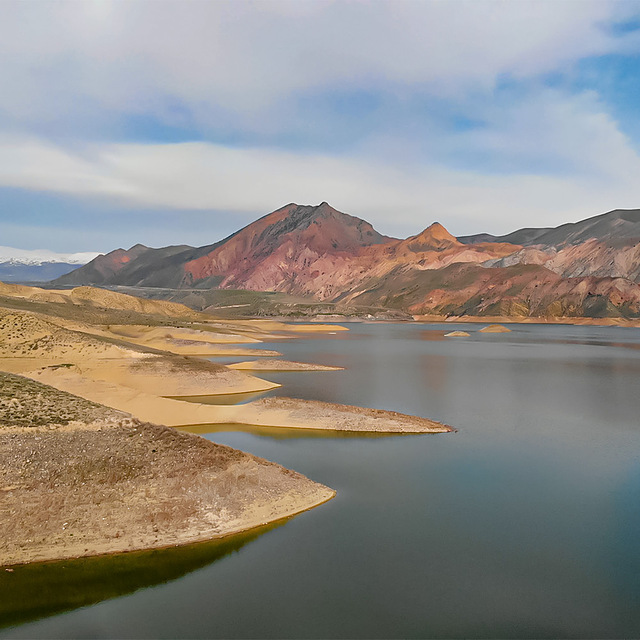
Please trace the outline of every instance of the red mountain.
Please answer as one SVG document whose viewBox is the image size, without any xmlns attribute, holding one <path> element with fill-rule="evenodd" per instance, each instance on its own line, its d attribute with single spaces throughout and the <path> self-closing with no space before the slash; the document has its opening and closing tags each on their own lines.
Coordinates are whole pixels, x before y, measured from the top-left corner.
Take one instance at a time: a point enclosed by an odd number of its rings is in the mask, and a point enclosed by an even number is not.
<svg viewBox="0 0 640 640">
<path fill-rule="evenodd" d="M 221 278 L 219 286 L 224 288 L 277 289 L 280 282 L 298 277 L 324 256 L 351 257 L 358 255 L 364 248 L 393 241 L 393 239 L 379 234 L 367 221 L 339 212 L 324 202 L 316 207 L 290 204 L 252 223 L 204 255 L 184 264 L 184 285 L 190 285 L 212 277 Z"/>
<path fill-rule="evenodd" d="M 149 249 L 140 245 L 103 256 L 56 281 L 60 284 L 91 284 L 181 288 L 218 288 L 284 292 L 323 300 L 395 307 L 415 313 L 460 314 L 573 315 L 640 315 L 640 286 L 632 281 L 638 278 L 640 245 L 635 239 L 636 216 L 616 212 L 554 230 L 524 230 L 509 235 L 513 238 L 522 237 L 527 246 L 501 241 L 485 242 L 493 236 L 485 235 L 458 240 L 437 222 L 415 236 L 400 241 L 380 234 L 366 221 L 340 212 L 324 202 L 316 207 L 290 204 L 263 217 L 220 242 L 200 248 L 184 247 Z M 541 238 L 553 239 L 557 245 L 533 244 Z M 615 238 L 616 229 L 623 231 L 623 238 Z"/>
</svg>

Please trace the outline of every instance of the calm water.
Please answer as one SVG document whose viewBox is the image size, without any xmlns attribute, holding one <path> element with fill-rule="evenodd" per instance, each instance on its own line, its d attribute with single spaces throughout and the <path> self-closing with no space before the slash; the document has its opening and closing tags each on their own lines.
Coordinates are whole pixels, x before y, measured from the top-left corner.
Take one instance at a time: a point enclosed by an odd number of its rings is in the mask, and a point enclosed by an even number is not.
<svg viewBox="0 0 640 640">
<path fill-rule="evenodd" d="M 212 433 L 205 437 L 272 459 L 337 489 L 338 498 L 281 526 L 232 543 L 51 565 L 0 576 L 3 602 L 41 598 L 40 604 L 12 619 L 22 619 L 106 598 L 102 602 L 4 630 L 0 636 L 19 637 L 640 637 L 640 329 L 514 325 L 512 334 L 474 334 L 468 339 L 443 339 L 444 326 L 405 324 L 354 324 L 348 333 L 263 345 L 281 350 L 287 358 L 345 366 L 345 372 L 266 373 L 262 376 L 286 385 L 279 394 L 343 402 L 429 416 L 459 428 L 459 433 L 385 438 L 269 437 L 247 432 Z M 17 616 L 6 603 L 0 614 Z"/>
</svg>

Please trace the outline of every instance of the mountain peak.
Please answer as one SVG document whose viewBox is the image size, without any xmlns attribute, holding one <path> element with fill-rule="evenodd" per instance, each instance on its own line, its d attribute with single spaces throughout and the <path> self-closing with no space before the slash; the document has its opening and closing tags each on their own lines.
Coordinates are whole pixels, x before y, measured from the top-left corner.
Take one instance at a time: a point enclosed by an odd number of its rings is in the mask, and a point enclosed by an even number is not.
<svg viewBox="0 0 640 640">
<path fill-rule="evenodd" d="M 316 206 L 289 204 L 263 217 L 231 236 L 208 252 L 187 262 L 184 267 L 186 281 L 192 283 L 212 277 L 223 278 L 224 286 L 229 286 L 233 283 L 251 281 L 252 276 L 260 280 L 259 272 L 278 273 L 300 271 L 314 256 L 351 255 L 373 245 L 384 244 L 392 239 L 380 234 L 366 221 L 336 210 L 325 201 Z"/>
<path fill-rule="evenodd" d="M 428 235 L 432 238 L 440 240 L 445 240 L 450 242 L 457 243 L 457 239 L 453 235 L 449 233 L 443 225 L 436 221 L 434 222 L 419 235 Z"/>
<path fill-rule="evenodd" d="M 430 249 L 442 249 L 454 246 L 457 246 L 461 244 L 454 236 L 447 231 L 445 227 L 438 222 L 434 222 L 419 234 L 415 236 L 408 238 L 405 242 L 410 249 L 414 251 L 418 251 Z"/>
<path fill-rule="evenodd" d="M 259 246 L 272 248 L 288 238 L 297 242 L 301 241 L 319 249 L 326 244 L 326 250 L 352 250 L 359 246 L 367 246 L 386 242 L 390 239 L 380 234 L 365 220 L 340 212 L 325 201 L 317 205 L 300 205 L 293 203 L 284 206 L 253 223 L 234 236 L 236 241 L 248 235 L 252 238 L 249 243 L 254 247 Z"/>
</svg>

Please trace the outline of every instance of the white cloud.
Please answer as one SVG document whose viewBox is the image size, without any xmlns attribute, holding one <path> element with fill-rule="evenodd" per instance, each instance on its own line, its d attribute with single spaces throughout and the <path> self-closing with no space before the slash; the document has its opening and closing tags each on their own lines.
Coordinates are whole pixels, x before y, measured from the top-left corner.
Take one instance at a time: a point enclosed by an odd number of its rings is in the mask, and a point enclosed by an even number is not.
<svg viewBox="0 0 640 640">
<path fill-rule="evenodd" d="M 32 138 L 0 138 L 0 185 L 61 193 L 77 196 L 97 196 L 149 209 L 154 207 L 181 210 L 219 210 L 243 213 L 264 213 L 288 202 L 315 203 L 326 200 L 341 210 L 369 219 L 384 232 L 402 235 L 418 232 L 436 218 L 459 234 L 485 230 L 503 232 L 530 225 L 555 225 L 593 215 L 615 207 L 636 208 L 640 202 L 640 189 L 636 177 L 640 172 L 640 159 L 611 119 L 601 112 L 590 96 L 562 99 L 551 93 L 536 106 L 513 115 L 504 141 L 499 130 L 485 134 L 493 145 L 508 144 L 510 140 L 519 140 L 526 153 L 548 125 L 550 144 L 566 156 L 564 160 L 582 168 L 568 175 L 492 174 L 443 168 L 433 164 L 385 164 L 384 159 L 359 156 L 343 157 L 300 154 L 277 149 L 233 148 L 207 143 L 155 144 L 93 144 L 79 150 L 57 146 Z M 479 144 L 473 131 L 468 134 L 469 145 Z M 579 164 L 583 158 L 587 158 L 587 171 Z"/>
<path fill-rule="evenodd" d="M 286 99 L 305 91 L 361 87 L 402 91 L 408 89 L 452 95 L 477 87 L 491 88 L 502 75 L 522 78 L 553 71 L 582 58 L 628 48 L 637 41 L 634 34 L 616 38 L 603 27 L 633 4 L 602 1 L 560 2 L 519 1 L 397 2 L 167 2 L 157 3 L 96 1 L 90 2 L 27 3 L 6 1 L 0 5 L 0 85 L 0 109 L 18 120 L 56 119 L 92 105 L 115 111 L 150 113 L 170 118 L 165 101 L 175 99 L 204 123 L 219 117 L 220 111 L 257 130 L 276 117 Z"/>
<path fill-rule="evenodd" d="M 442 1 L 336 2 L 114 2 L 96 0 L 84 2 L 0 2 L 0 108 L 5 133 L 0 136 L 0 186 L 99 198 L 144 207 L 262 213 L 290 201 L 312 203 L 327 200 L 342 210 L 371 220 L 384 232 L 407 236 L 438 219 L 458 234 L 480 231 L 506 232 L 523 225 L 555 225 L 617 207 L 637 207 L 640 203 L 638 154 L 594 92 L 570 95 L 564 91 L 535 88 L 514 100 L 498 101 L 494 89 L 499 79 L 526 80 L 534 86 L 539 75 L 566 69 L 583 57 L 638 50 L 638 34 L 614 35 L 608 26 L 640 8 L 638 2 Z M 295 97 L 345 89 L 366 89 L 404 99 L 439 96 L 460 107 L 460 113 L 484 122 L 482 128 L 461 132 L 431 130 L 424 137 L 386 127 L 392 118 L 388 114 L 340 156 L 253 145 L 240 148 L 204 142 L 176 144 L 109 144 L 88 140 L 80 146 L 55 137 L 57 124 L 120 114 L 141 114 L 179 123 L 192 117 L 205 129 L 220 120 L 242 132 L 289 131 L 293 119 L 300 128 L 316 126 L 296 104 Z M 442 159 L 476 158 L 462 169 L 446 168 Z M 33 132 L 38 130 L 54 131 L 50 140 Z M 421 120 L 417 128 L 422 134 L 430 128 Z M 485 96 L 476 106 L 469 96 Z"/>
<path fill-rule="evenodd" d="M 596 180 L 633 180 L 640 169 L 639 158 L 632 141 L 623 133 L 598 96 L 592 90 L 573 95 L 560 91 L 539 87 L 516 102 L 508 100 L 506 104 L 493 104 L 477 111 L 483 123 L 482 127 L 459 133 L 445 133 L 443 148 L 460 156 L 481 157 L 488 165 L 486 170 L 496 169 L 510 173 L 522 172 L 524 166 L 537 173 L 546 173 L 560 177 L 581 175 Z"/>
</svg>

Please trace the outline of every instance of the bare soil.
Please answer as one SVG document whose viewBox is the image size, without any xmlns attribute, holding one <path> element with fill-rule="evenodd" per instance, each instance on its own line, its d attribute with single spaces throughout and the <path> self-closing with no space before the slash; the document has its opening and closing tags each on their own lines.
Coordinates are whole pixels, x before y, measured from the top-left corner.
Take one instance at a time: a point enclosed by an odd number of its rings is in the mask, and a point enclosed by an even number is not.
<svg viewBox="0 0 640 640">
<path fill-rule="evenodd" d="M 334 491 L 278 465 L 175 429 L 140 422 L 124 414 L 18 376 L 2 373 L 0 381 L 0 565 L 5 565 L 167 546 L 225 536 L 286 517 L 320 504 L 334 496 Z"/>
<path fill-rule="evenodd" d="M 429 419 L 395 412 L 308 400 L 295 399 L 283 397 L 271 397 L 257 400 L 245 406 L 255 411 L 258 416 L 264 411 L 266 420 L 272 422 L 276 419 L 271 414 L 276 411 L 286 412 L 289 424 L 281 426 L 290 426 L 296 424 L 301 427 L 345 431 L 362 431 L 386 433 L 438 433 L 455 431 L 452 427 Z M 263 423 L 257 421 L 258 427 Z"/>
<path fill-rule="evenodd" d="M 157 423 L 180 425 L 235 424 L 381 434 L 445 432 L 453 429 L 428 419 L 391 412 L 285 398 L 271 398 L 234 406 L 216 406 L 163 398 L 267 389 L 275 385 L 234 369 L 175 354 L 209 353 L 272 356 L 281 354 L 216 343 L 264 341 L 271 331 L 291 335 L 306 331 L 340 331 L 333 325 L 296 325 L 294 329 L 275 322 L 205 322 L 207 317 L 162 303 L 142 303 L 133 298 L 84 288 L 73 292 L 47 292 L 24 287 L 0 287 L 0 369 L 29 377 L 0 372 L 0 566 L 170 546 L 222 537 L 285 518 L 328 501 L 336 492 L 283 467 Z M 284 365 L 317 369 L 315 365 L 278 361 L 279 369 Z M 108 327 L 120 325 L 114 333 Z"/>
</svg>

